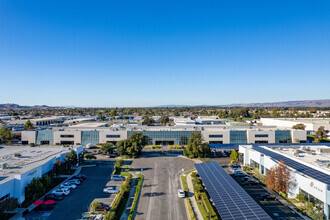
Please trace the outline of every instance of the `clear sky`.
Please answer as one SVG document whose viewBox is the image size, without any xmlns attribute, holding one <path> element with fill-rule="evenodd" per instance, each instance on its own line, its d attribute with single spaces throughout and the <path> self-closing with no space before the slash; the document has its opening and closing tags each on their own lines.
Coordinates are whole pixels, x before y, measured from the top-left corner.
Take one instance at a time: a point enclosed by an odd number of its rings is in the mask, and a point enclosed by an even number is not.
<svg viewBox="0 0 330 220">
<path fill-rule="evenodd" d="M 215 105 L 220 104 L 282 101 L 293 100 L 322 99 L 330 98 L 330 1 L 299 0 L 249 1 L 199 1 L 193 0 L 167 1 L 89 0 L 0 0 L 0 103 L 15 103 L 23 105 L 33 105 L 38 104 L 110 107 L 133 106 L 154 106 L 168 104 L 198 105 L 203 104 Z"/>
</svg>

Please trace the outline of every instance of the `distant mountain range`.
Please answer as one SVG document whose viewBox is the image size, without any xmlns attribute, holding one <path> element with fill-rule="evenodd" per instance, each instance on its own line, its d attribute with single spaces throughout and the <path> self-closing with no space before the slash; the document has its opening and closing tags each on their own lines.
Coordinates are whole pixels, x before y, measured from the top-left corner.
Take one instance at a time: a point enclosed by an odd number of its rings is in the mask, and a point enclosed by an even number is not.
<svg viewBox="0 0 330 220">
<path fill-rule="evenodd" d="M 188 105 L 167 105 L 153 106 L 156 107 L 166 107 L 173 108 L 178 107 L 176 108 L 183 107 L 330 107 L 330 99 L 324 99 L 322 100 L 313 100 L 291 101 L 280 102 L 258 103 L 252 103 L 240 104 L 218 105 L 194 105 L 196 106 Z M 23 106 L 16 104 L 0 104 L 0 109 L 37 109 L 58 108 L 74 108 L 74 106 L 53 106 L 41 105 L 27 106 Z"/>
<path fill-rule="evenodd" d="M 259 103 L 249 103 L 241 104 L 243 103 L 224 105 L 196 105 L 196 106 L 203 107 L 212 107 L 210 106 L 219 107 L 330 107 L 330 99 L 324 99 L 322 100 L 312 100 L 292 101 L 279 102 Z M 164 105 L 160 106 L 156 106 L 159 107 L 194 107 L 194 106 L 188 105 Z"/>
</svg>

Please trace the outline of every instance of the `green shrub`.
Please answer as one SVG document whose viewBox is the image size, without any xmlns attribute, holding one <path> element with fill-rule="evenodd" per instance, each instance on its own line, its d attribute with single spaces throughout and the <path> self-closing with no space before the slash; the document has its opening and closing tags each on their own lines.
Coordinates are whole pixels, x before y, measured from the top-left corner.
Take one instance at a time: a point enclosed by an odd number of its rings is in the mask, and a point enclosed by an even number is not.
<svg viewBox="0 0 330 220">
<path fill-rule="evenodd" d="M 101 208 L 101 204 L 99 202 L 95 201 L 93 201 L 91 205 L 91 209 L 94 211 L 96 211 L 100 209 Z"/>
</svg>

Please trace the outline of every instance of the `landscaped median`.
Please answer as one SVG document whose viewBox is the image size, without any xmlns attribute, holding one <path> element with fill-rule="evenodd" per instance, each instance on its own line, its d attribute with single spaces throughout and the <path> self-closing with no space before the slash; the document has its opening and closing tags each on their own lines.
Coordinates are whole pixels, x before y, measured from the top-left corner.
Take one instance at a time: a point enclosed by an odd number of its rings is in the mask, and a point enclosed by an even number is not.
<svg viewBox="0 0 330 220">
<path fill-rule="evenodd" d="M 138 174 L 138 183 L 137 183 L 135 195 L 133 203 L 131 208 L 130 213 L 128 217 L 128 220 L 131 220 L 133 218 L 134 214 L 135 208 L 137 204 L 141 189 L 143 181 L 144 178 L 142 174 Z"/>
<path fill-rule="evenodd" d="M 187 175 L 193 171 L 195 170 L 193 168 L 192 170 L 186 171 L 181 177 L 181 182 L 183 187 L 183 191 L 184 190 L 186 194 L 186 198 L 185 198 L 188 209 L 189 215 L 191 220 L 195 220 L 196 218 L 189 199 L 187 196 L 188 194 L 187 176 Z"/>
<path fill-rule="evenodd" d="M 122 186 L 121 187 L 120 191 L 117 195 L 115 199 L 109 212 L 108 211 L 104 217 L 105 220 L 110 220 L 119 219 L 121 216 L 125 208 L 128 198 L 128 196 L 130 189 L 132 179 L 132 175 L 126 172 L 125 173 L 121 172 L 122 175 L 127 173 L 128 174 Z M 119 168 L 117 168 L 117 173 Z"/>
<path fill-rule="evenodd" d="M 218 217 L 211 204 L 202 185 L 200 180 L 197 176 L 197 173 L 195 172 L 193 173 L 192 174 L 192 181 L 194 189 L 196 201 L 199 209 L 202 215 L 204 220 L 213 219 L 213 220 L 217 220 L 219 218 Z"/>
</svg>

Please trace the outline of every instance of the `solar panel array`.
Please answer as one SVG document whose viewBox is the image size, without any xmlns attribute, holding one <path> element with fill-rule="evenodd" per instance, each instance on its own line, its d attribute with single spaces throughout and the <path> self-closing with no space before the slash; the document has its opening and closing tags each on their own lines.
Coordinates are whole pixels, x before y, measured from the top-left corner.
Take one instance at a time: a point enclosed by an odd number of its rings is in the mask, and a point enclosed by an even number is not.
<svg viewBox="0 0 330 220">
<path fill-rule="evenodd" d="M 250 197 L 232 177 L 228 175 L 224 169 L 216 162 L 206 162 L 208 163 L 194 164 L 209 194 L 212 199 L 219 214 L 223 220 L 241 220 L 245 219 L 252 220 L 269 220 L 271 219 L 263 209 Z"/>
<path fill-rule="evenodd" d="M 330 175 L 327 174 L 323 172 L 317 170 L 301 163 L 291 159 L 287 157 L 269 150 L 262 148 L 263 147 L 254 146 L 253 149 L 274 159 L 278 161 L 279 161 L 283 160 L 287 166 L 288 166 L 314 179 L 327 184 L 330 185 Z"/>
</svg>

